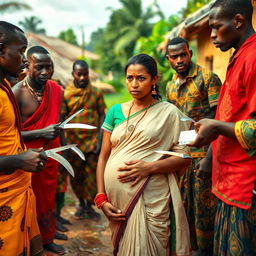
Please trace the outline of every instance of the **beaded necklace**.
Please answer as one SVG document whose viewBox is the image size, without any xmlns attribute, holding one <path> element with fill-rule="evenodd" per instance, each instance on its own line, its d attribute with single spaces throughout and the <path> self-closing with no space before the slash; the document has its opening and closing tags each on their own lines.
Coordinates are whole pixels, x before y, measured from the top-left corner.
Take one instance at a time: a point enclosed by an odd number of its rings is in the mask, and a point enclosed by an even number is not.
<svg viewBox="0 0 256 256">
<path fill-rule="evenodd" d="M 41 104 L 44 94 L 44 86 L 43 88 L 43 92 L 40 92 L 33 89 L 29 84 L 27 78 L 25 78 L 24 83 L 23 85 L 27 88 L 31 95 L 36 99 L 39 104 Z"/>
</svg>

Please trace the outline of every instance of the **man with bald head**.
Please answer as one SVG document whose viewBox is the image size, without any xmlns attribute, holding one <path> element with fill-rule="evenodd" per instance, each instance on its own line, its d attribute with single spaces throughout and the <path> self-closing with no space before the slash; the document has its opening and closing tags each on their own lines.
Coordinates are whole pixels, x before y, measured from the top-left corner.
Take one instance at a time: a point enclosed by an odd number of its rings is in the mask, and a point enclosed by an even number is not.
<svg viewBox="0 0 256 256">
<path fill-rule="evenodd" d="M 46 159 L 40 152 L 42 149 L 27 150 L 21 136 L 21 120 L 19 110 L 17 105 L 9 83 L 5 78 L 8 76 L 13 76 L 17 77 L 25 65 L 25 58 L 24 53 L 27 46 L 27 40 L 23 31 L 19 28 L 7 22 L 0 21 L 0 255 L 7 255 L 11 256 L 24 255 L 38 256 L 43 254 L 43 249 L 37 222 L 36 215 L 35 197 L 31 187 L 31 174 L 42 170 Z"/>
<path fill-rule="evenodd" d="M 213 5 L 209 13 L 209 24 L 212 31 L 211 37 L 215 46 L 224 52 L 232 48 L 236 49 L 230 60 L 227 70 L 226 79 L 222 87 L 216 115 L 216 120 L 204 119 L 195 124 L 198 135 L 195 141 L 192 145 L 199 147 L 208 144 L 212 142 L 212 150 L 208 152 L 206 160 L 212 162 L 212 191 L 218 199 L 217 213 L 215 223 L 214 255 L 218 256 L 235 255 L 246 255 L 251 256 L 256 255 L 256 197 L 255 193 L 256 173 L 256 55 L 254 54 L 256 47 L 256 35 L 252 25 L 252 17 L 253 11 L 251 0 L 217 0 Z"/>
<path fill-rule="evenodd" d="M 73 119 L 74 122 L 81 122 L 95 126 L 99 129 L 91 130 L 70 129 L 65 131 L 67 135 L 66 137 L 68 142 L 78 144 L 80 149 L 84 152 L 87 161 L 82 161 L 76 154 L 70 153 L 70 157 L 75 173 L 75 177 L 70 179 L 73 190 L 79 200 L 79 207 L 74 215 L 79 219 L 88 218 L 99 219 L 99 214 L 95 212 L 92 206 L 94 204 L 93 200 L 97 192 L 96 179 L 96 169 L 101 143 L 101 135 L 102 133 L 100 128 L 105 118 L 105 105 L 103 96 L 100 90 L 91 84 L 89 76 L 89 65 L 84 61 L 78 60 L 73 63 L 73 69 L 72 74 L 74 79 L 67 87 L 64 92 L 64 103 L 62 109 L 62 117 L 65 119 L 80 109 L 84 109 L 85 110 Z"/>
<path fill-rule="evenodd" d="M 26 78 L 15 86 L 13 90 L 19 106 L 21 114 L 23 130 L 22 135 L 28 148 L 41 146 L 45 149 L 55 148 L 60 146 L 60 134 L 61 130 L 58 126 L 60 115 L 60 109 L 63 96 L 62 88 L 56 83 L 50 80 L 53 73 L 53 64 L 50 56 L 47 50 L 40 46 L 34 46 L 28 50 L 27 55 L 28 66 L 27 69 L 28 74 Z M 36 196 L 37 202 L 37 212 L 38 222 L 44 247 L 46 249 L 61 255 L 65 253 L 62 246 L 53 243 L 54 236 L 56 231 L 55 208 L 55 194 L 57 185 L 58 163 L 52 159 L 48 159 L 45 168 L 40 174 L 36 174 L 32 176 L 32 186 Z"/>
</svg>

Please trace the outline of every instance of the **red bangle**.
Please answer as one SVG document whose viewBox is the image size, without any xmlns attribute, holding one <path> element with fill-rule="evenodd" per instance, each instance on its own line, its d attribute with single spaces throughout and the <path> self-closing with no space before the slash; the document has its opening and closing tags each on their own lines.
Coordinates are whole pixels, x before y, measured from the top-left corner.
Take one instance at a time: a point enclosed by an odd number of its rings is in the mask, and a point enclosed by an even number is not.
<svg viewBox="0 0 256 256">
<path fill-rule="evenodd" d="M 100 208 L 98 209 L 102 208 L 103 204 L 106 202 L 108 202 L 108 199 L 106 194 L 104 193 L 99 193 L 95 196 L 94 201 L 94 202 L 97 208 Z"/>
</svg>

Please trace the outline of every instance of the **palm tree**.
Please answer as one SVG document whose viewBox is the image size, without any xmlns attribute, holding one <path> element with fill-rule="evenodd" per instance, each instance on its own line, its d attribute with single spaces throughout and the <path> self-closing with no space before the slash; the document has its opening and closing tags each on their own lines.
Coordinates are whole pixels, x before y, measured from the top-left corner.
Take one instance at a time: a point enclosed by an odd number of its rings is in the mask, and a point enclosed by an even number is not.
<svg viewBox="0 0 256 256">
<path fill-rule="evenodd" d="M 43 21 L 39 18 L 35 16 L 30 16 L 32 17 L 25 17 L 24 21 L 20 21 L 19 24 L 20 25 L 22 26 L 26 33 L 27 32 L 32 32 L 38 34 L 45 34 L 46 32 L 47 31 L 43 28 L 38 28 L 38 24 L 39 26 L 42 22 Z"/>
<path fill-rule="evenodd" d="M 3 3 L 0 4 L 0 13 L 4 13 L 9 11 L 9 12 L 13 10 L 19 10 L 24 9 L 31 10 L 31 8 L 28 4 L 12 1 L 11 2 L 7 2 Z"/>
<path fill-rule="evenodd" d="M 150 22 L 151 19 L 157 15 L 161 17 L 163 15 L 160 11 L 158 6 L 153 3 L 152 5 L 146 8 L 145 12 L 143 12 L 141 0 L 119 0 L 123 6 L 121 9 L 115 10 L 113 11 L 108 24 L 107 29 L 105 34 L 107 41 L 112 41 L 115 55 L 118 56 L 122 64 L 123 65 L 131 55 L 135 46 L 136 40 L 142 36 L 148 37 L 150 34 L 153 26 Z M 157 11 L 153 11 L 153 7 L 157 7 Z"/>
</svg>

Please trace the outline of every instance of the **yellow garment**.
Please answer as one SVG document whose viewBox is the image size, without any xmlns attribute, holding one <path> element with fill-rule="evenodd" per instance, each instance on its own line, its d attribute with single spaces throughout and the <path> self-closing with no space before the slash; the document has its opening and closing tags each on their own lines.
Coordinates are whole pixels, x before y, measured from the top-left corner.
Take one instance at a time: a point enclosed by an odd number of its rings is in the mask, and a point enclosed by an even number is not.
<svg viewBox="0 0 256 256">
<path fill-rule="evenodd" d="M 21 170 L 16 170 L 8 174 L 0 171 L 0 256 L 14 256 L 21 255 L 30 256 L 41 255 L 43 254 L 41 240 L 36 218 L 35 199 L 31 186 L 31 173 L 25 172 Z M 18 154 L 22 152 L 19 133 L 15 123 L 15 116 L 13 106 L 6 92 L 0 89 L 0 154 L 1 156 Z"/>
<path fill-rule="evenodd" d="M 17 154 L 17 153 L 22 151 L 22 148 L 20 142 L 20 138 L 18 130 L 15 123 L 15 117 L 14 108 L 6 92 L 1 89 L 0 90 L 0 155 L 12 155 Z"/>
<path fill-rule="evenodd" d="M 184 122 L 179 121 L 183 115 L 174 105 L 165 102 L 161 102 L 151 106 L 145 114 L 145 110 L 132 116 L 115 127 L 111 136 L 111 153 L 105 168 L 104 177 L 105 189 L 110 203 L 125 213 L 133 201 L 140 188 L 144 185 L 145 179 L 135 186 L 130 188 L 131 183 L 121 183 L 117 177 L 120 173 L 116 170 L 120 167 L 124 166 L 124 162 L 135 160 L 143 160 L 147 162 L 157 161 L 162 157 L 161 154 L 155 153 L 156 150 L 168 150 L 184 153 L 185 150 L 184 146 L 174 146 L 178 141 L 179 135 L 181 131 L 186 129 Z M 190 249 L 189 230 L 185 212 L 174 172 L 167 175 L 156 174 L 150 177 L 148 183 L 139 198 L 128 220 L 122 237 L 119 244 L 118 256 L 136 256 L 145 255 L 149 256 L 164 255 L 168 255 L 170 248 L 169 239 L 170 231 L 169 227 L 170 223 L 170 201 L 171 199 L 174 207 L 176 227 L 176 250 L 173 254 L 179 256 L 190 255 Z M 112 233 L 113 246 L 117 245 L 120 223 L 115 222 L 111 222 L 110 226 Z"/>
</svg>

